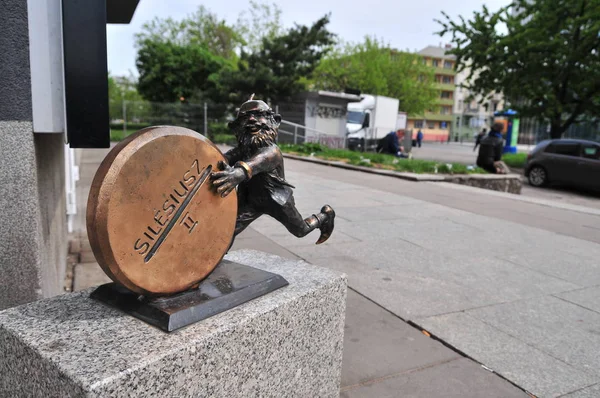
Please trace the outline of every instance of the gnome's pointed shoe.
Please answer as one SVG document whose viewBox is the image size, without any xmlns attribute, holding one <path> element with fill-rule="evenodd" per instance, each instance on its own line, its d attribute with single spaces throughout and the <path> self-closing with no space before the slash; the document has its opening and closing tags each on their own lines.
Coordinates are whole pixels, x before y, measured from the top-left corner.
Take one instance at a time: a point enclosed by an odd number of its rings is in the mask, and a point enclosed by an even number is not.
<svg viewBox="0 0 600 398">
<path fill-rule="evenodd" d="M 335 212 L 331 206 L 326 205 L 322 207 L 320 214 L 317 217 L 319 221 L 319 227 L 321 234 L 316 244 L 320 244 L 325 242 L 331 235 L 334 229 Z"/>
</svg>

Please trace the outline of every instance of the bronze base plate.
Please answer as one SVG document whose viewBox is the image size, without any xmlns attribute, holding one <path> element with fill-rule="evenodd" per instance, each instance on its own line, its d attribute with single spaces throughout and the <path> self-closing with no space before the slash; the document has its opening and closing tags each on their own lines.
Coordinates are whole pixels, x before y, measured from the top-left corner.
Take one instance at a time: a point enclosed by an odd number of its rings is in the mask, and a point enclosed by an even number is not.
<svg viewBox="0 0 600 398">
<path fill-rule="evenodd" d="M 262 296 L 289 284 L 282 276 L 255 268 L 226 260 L 223 260 L 208 277 L 201 282 L 198 288 L 169 297 L 148 299 L 115 283 L 109 283 L 100 286 L 89 296 L 155 326 L 165 331 L 170 332 L 228 310 L 253 299 Z"/>
</svg>

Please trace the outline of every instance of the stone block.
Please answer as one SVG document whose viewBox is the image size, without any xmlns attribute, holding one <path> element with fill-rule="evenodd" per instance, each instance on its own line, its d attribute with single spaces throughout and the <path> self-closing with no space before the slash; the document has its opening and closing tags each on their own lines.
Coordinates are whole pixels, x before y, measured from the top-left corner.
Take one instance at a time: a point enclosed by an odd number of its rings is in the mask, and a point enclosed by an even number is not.
<svg viewBox="0 0 600 398">
<path fill-rule="evenodd" d="M 522 180 L 520 175 L 514 174 L 499 175 L 495 174 L 473 174 L 471 175 L 459 175 L 448 177 L 444 180 L 447 182 L 481 188 L 489 190 L 511 193 L 520 195 L 522 187 Z"/>
<path fill-rule="evenodd" d="M 228 254 L 227 259 L 282 275 L 289 282 L 289 286 L 197 323 L 169 334 L 89 298 L 91 289 L 0 311 L 0 396 L 23 397 L 157 397 L 161 396 L 196 397 L 234 397 L 239 396 L 284 397 L 338 397 L 340 384 L 346 295 L 346 280 L 344 276 L 327 269 L 254 251 L 239 251 Z"/>
</svg>

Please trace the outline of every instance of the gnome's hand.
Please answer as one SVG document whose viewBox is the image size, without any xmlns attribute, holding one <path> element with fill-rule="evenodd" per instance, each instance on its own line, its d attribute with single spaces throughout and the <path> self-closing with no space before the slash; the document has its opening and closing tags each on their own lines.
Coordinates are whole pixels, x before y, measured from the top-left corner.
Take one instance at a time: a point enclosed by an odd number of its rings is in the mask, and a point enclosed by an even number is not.
<svg viewBox="0 0 600 398">
<path fill-rule="evenodd" d="M 216 188 L 218 193 L 223 197 L 226 197 L 238 184 L 242 182 L 246 179 L 246 175 L 243 169 L 236 167 L 232 167 L 220 161 L 218 165 L 222 171 L 216 172 L 211 173 L 211 179 L 213 184 Z"/>
</svg>

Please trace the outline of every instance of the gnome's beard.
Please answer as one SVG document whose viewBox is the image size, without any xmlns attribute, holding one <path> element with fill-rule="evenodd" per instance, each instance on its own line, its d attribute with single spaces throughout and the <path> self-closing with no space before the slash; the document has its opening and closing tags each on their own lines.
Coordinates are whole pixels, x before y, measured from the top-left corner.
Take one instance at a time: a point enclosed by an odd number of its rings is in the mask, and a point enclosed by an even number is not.
<svg viewBox="0 0 600 398">
<path fill-rule="evenodd" d="M 276 130 L 266 124 L 262 124 L 257 132 L 250 132 L 242 126 L 236 133 L 238 144 L 242 147 L 250 148 L 252 150 L 272 145 L 274 144 L 277 136 Z"/>
</svg>

